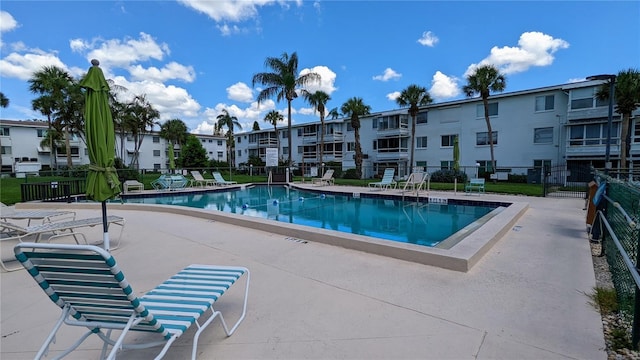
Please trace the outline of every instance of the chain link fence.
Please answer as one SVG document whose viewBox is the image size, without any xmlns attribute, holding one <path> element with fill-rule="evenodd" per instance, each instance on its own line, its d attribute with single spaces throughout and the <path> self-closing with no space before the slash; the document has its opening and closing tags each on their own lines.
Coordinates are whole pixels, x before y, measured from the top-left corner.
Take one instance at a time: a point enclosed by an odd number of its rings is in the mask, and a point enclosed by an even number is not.
<svg viewBox="0 0 640 360">
<path fill-rule="evenodd" d="M 600 172 L 595 172 L 595 179 L 598 184 L 598 190 L 593 197 L 597 203 L 598 216 L 596 217 L 591 230 L 592 240 L 599 238 L 602 242 L 602 250 L 607 259 L 611 271 L 612 279 L 617 295 L 620 310 L 633 316 L 632 343 L 636 346 L 640 337 L 640 298 L 638 292 L 638 285 L 640 278 L 638 271 L 638 261 L 640 249 L 640 227 L 638 223 L 640 219 L 640 188 L 638 183 L 617 179 Z"/>
</svg>

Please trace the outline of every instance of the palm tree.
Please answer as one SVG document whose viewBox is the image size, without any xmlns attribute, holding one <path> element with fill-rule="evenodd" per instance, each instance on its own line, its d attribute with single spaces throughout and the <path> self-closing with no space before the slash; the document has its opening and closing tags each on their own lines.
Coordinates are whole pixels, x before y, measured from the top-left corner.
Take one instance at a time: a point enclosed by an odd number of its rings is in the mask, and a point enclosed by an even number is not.
<svg viewBox="0 0 640 360">
<path fill-rule="evenodd" d="M 627 157 L 630 145 L 628 142 L 630 119 L 632 114 L 640 105 L 640 71 L 637 69 L 630 68 L 626 70 L 620 71 L 616 77 L 614 91 L 614 97 L 616 105 L 616 112 L 622 115 L 621 137 L 620 156 L 620 168 L 626 168 Z M 605 83 L 598 91 L 596 96 L 602 100 L 608 100 L 610 92 L 610 83 Z"/>
<path fill-rule="evenodd" d="M 409 106 L 408 112 L 412 119 L 410 149 L 410 172 L 412 172 L 415 165 L 414 162 L 414 154 L 416 119 L 419 112 L 419 107 L 427 105 L 433 102 L 432 98 L 425 88 L 414 84 L 412 84 L 402 91 L 400 95 L 396 100 L 397 104 L 402 107 Z"/>
<path fill-rule="evenodd" d="M 235 126 L 241 130 L 242 129 L 241 125 L 238 121 L 237 117 L 230 115 L 226 109 L 223 109 L 221 113 L 216 117 L 221 127 L 226 126 L 228 130 L 227 133 L 227 140 L 229 152 L 229 160 L 230 168 L 233 164 L 233 151 L 234 139 L 233 135 Z"/>
<path fill-rule="evenodd" d="M 7 108 L 9 105 L 9 100 L 1 91 L 0 94 L 0 107 L 5 108 Z M 2 167 L 2 157 L 0 153 L 0 170 Z M 1 149 L 1 144 L 0 147 Z"/>
<path fill-rule="evenodd" d="M 8 98 L 1 92 L 0 93 L 0 107 L 5 108 L 7 108 L 8 107 L 10 102 Z"/>
<path fill-rule="evenodd" d="M 488 141 L 490 146 L 491 166 L 491 173 L 495 172 L 496 164 L 494 154 L 494 150 L 493 133 L 489 116 L 489 106 L 488 99 L 491 92 L 502 92 L 506 87 L 506 79 L 505 75 L 501 74 L 498 69 L 491 65 L 485 65 L 477 68 L 473 74 L 467 76 L 467 84 L 462 88 L 467 97 L 471 97 L 478 93 L 481 96 L 484 108 L 484 117 L 486 122 L 488 134 Z"/>
<path fill-rule="evenodd" d="M 159 136 L 167 140 L 170 146 L 168 146 L 170 152 L 174 152 L 175 148 L 174 145 L 178 145 L 182 151 L 183 146 L 186 142 L 188 134 L 188 129 L 185 123 L 181 119 L 174 119 L 168 120 L 160 126 L 160 131 Z M 173 153 L 170 153 L 169 157 L 171 166 L 171 161 L 175 161 Z"/>
<path fill-rule="evenodd" d="M 355 147 L 355 154 L 356 174 L 359 179 L 362 178 L 362 164 L 363 158 L 362 149 L 360 143 L 360 137 L 359 130 L 361 126 L 359 117 L 370 113 L 371 107 L 363 102 L 362 98 L 352 97 L 345 102 L 341 108 L 341 113 L 350 118 L 351 125 L 354 129 Z"/>
<path fill-rule="evenodd" d="M 332 108 L 328 113 L 328 117 L 329 117 L 334 120 L 337 119 L 343 115 L 339 112 L 338 108 Z"/>
<path fill-rule="evenodd" d="M 278 122 L 280 122 L 284 120 L 284 119 L 283 115 L 279 112 L 275 110 L 271 110 L 270 112 L 265 115 L 264 121 L 265 121 L 273 125 L 276 139 L 276 148 L 278 149 L 278 153 L 280 153 L 280 147 L 279 138 L 278 134 L 277 127 Z"/>
<path fill-rule="evenodd" d="M 67 165 L 69 169 L 73 166 L 71 153 L 70 138 L 72 133 L 78 136 L 82 141 L 86 143 L 83 135 L 84 131 L 84 106 L 85 98 L 78 81 L 72 80 L 69 84 L 63 91 L 63 101 L 54 117 L 54 123 L 58 122 L 64 130 Z"/>
<path fill-rule="evenodd" d="M 298 77 L 298 57 L 296 52 L 293 52 L 290 57 L 287 53 L 283 53 L 280 58 L 272 57 L 268 57 L 265 61 L 265 66 L 274 72 L 257 73 L 253 75 L 252 82 L 253 88 L 257 84 L 261 84 L 268 87 L 260 91 L 257 98 L 258 104 L 266 100 L 275 96 L 278 102 L 286 99 L 288 110 L 288 166 L 292 165 L 292 132 L 291 127 L 292 123 L 291 114 L 291 103 L 298 95 L 296 90 L 310 83 L 320 80 L 320 75 L 312 72 L 302 75 Z"/>
<path fill-rule="evenodd" d="M 321 142 L 319 162 L 321 164 L 323 163 L 324 145 L 324 140 L 325 126 L 324 122 L 325 116 L 326 104 L 331 98 L 328 94 L 323 91 L 319 90 L 311 94 L 307 92 L 304 93 L 305 98 L 310 105 L 314 107 L 314 110 L 318 112 L 320 116 L 321 126 Z"/>
<path fill-rule="evenodd" d="M 134 142 L 134 153 L 129 166 L 132 166 L 139 170 L 139 152 L 146 133 L 150 132 L 157 123 L 156 120 L 160 118 L 160 113 L 150 104 L 145 95 L 137 95 L 131 102 L 127 104 L 126 114 L 124 117 L 124 130 L 132 135 Z"/>
<path fill-rule="evenodd" d="M 32 101 L 32 108 L 40 112 L 47 117 L 48 125 L 48 131 L 52 131 L 52 115 L 61 108 L 64 96 L 63 91 L 70 85 L 73 80 L 71 76 L 64 70 L 55 66 L 44 66 L 42 69 L 34 73 L 28 81 L 29 85 L 29 91 L 40 96 Z M 50 167 L 53 168 L 56 160 L 56 152 L 53 143 L 53 137 L 49 137 L 50 141 L 48 145 L 50 152 Z"/>
</svg>

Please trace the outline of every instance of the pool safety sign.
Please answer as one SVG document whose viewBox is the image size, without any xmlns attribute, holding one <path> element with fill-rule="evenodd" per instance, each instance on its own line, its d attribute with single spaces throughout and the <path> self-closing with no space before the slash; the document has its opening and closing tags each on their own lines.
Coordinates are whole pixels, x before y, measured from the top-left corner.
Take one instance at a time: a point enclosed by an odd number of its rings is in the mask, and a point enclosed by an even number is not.
<svg viewBox="0 0 640 360">
<path fill-rule="evenodd" d="M 277 167 L 278 165 L 278 149 L 276 148 L 266 148 L 266 166 L 269 167 Z"/>
</svg>

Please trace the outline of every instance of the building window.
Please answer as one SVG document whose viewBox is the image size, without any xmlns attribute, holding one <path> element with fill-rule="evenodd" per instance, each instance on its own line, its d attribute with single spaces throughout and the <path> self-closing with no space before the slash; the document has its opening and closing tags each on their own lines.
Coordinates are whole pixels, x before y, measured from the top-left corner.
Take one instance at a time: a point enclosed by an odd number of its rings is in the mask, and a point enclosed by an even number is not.
<svg viewBox="0 0 640 360">
<path fill-rule="evenodd" d="M 223 141 L 222 140 L 218 140 L 217 143 L 218 146 L 223 146 Z"/>
<path fill-rule="evenodd" d="M 130 135 L 126 137 L 126 141 L 133 142 L 134 140 L 133 136 L 130 136 Z"/>
<path fill-rule="evenodd" d="M 544 169 L 544 172 L 548 172 L 550 170 L 551 166 L 551 160 L 544 159 L 542 160 L 533 160 L 533 167 L 536 168 L 540 168 Z"/>
<path fill-rule="evenodd" d="M 220 161 L 220 160 L 223 156 L 223 151 L 218 151 L 217 154 L 218 161 Z"/>
<path fill-rule="evenodd" d="M 12 152 L 11 146 L 0 146 L 0 154 L 3 155 L 10 155 Z"/>
<path fill-rule="evenodd" d="M 570 127 L 569 135 L 570 139 L 569 145 L 572 146 L 599 145 L 606 145 L 606 139 L 607 123 L 603 124 L 594 124 L 574 125 Z M 611 136 L 611 144 L 614 145 L 618 144 L 619 134 L 619 123 L 612 123 Z"/>
<path fill-rule="evenodd" d="M 242 150 L 237 150 L 237 156 L 240 157 L 242 156 Z"/>
<path fill-rule="evenodd" d="M 289 138 L 288 133 L 289 135 L 288 130 L 280 130 L 281 138 L 284 139 L 288 138 L 288 136 Z"/>
<path fill-rule="evenodd" d="M 347 131 L 349 132 L 353 131 L 353 127 L 350 120 L 349 122 L 348 120 L 347 125 Z"/>
<path fill-rule="evenodd" d="M 493 173 L 492 168 L 491 161 L 489 160 L 477 160 L 476 162 L 478 165 L 478 177 L 482 178 L 487 173 Z M 497 161 L 496 164 L 497 166 Z"/>
<path fill-rule="evenodd" d="M 161 156 L 161 150 L 153 150 L 153 155 L 154 157 L 158 157 Z"/>
<path fill-rule="evenodd" d="M 488 132 L 480 132 L 476 133 L 476 145 L 481 146 L 485 145 L 489 145 L 489 143 Z M 493 130 L 492 135 L 492 140 L 494 145 L 498 144 L 498 132 Z"/>
<path fill-rule="evenodd" d="M 441 147 L 453 147 L 454 143 L 454 140 L 457 135 L 455 134 L 451 134 L 449 135 L 442 135 L 441 138 Z"/>
<path fill-rule="evenodd" d="M 537 96 L 535 99 L 535 110 L 536 112 L 553 110 L 554 108 L 554 95 L 548 95 L 544 96 Z"/>
<path fill-rule="evenodd" d="M 488 110 L 489 116 L 497 116 L 498 114 L 498 104 L 499 103 L 495 102 L 493 103 L 489 103 L 488 106 Z M 476 116 L 479 118 L 484 118 L 484 105 L 482 104 L 477 104 L 476 107 Z"/>
<path fill-rule="evenodd" d="M 0 127 L 0 136 L 10 136 L 10 128 L 8 127 Z"/>
<path fill-rule="evenodd" d="M 289 153 L 289 148 L 287 147 L 283 147 L 282 150 L 283 155 L 288 155 Z"/>
<path fill-rule="evenodd" d="M 157 163 L 153 163 L 155 164 L 153 165 L 155 170 L 160 170 L 161 168 L 161 164 Z"/>
<path fill-rule="evenodd" d="M 240 144 L 242 139 L 241 137 L 237 137 L 237 143 Z M 246 135 L 245 138 L 246 140 Z"/>
<path fill-rule="evenodd" d="M 84 151 L 84 155 L 87 156 L 88 156 L 88 148 L 85 148 Z"/>
<path fill-rule="evenodd" d="M 418 112 L 416 119 L 416 124 L 425 124 L 427 123 L 428 115 L 427 117 L 428 111 Z"/>
<path fill-rule="evenodd" d="M 152 139 L 153 143 L 160 143 L 160 137 L 158 136 L 153 136 Z"/>
<path fill-rule="evenodd" d="M 416 161 L 416 164 L 415 169 L 419 171 L 420 170 L 424 171 L 423 172 L 427 170 L 427 162 L 425 161 Z"/>
<path fill-rule="evenodd" d="M 571 110 L 594 108 L 592 107 L 608 106 L 608 100 L 598 99 L 596 95 L 597 88 L 595 87 L 587 88 L 573 89 L 570 94 L 571 101 L 570 102 Z"/>
<path fill-rule="evenodd" d="M 208 143 L 213 143 L 213 141 L 214 140 L 210 139 L 209 138 Z"/>
<path fill-rule="evenodd" d="M 454 161 L 441 161 L 441 170 L 446 170 L 453 169 L 454 163 Z"/>
<path fill-rule="evenodd" d="M 534 144 L 549 144 L 553 142 L 553 131 L 554 133 L 553 127 L 546 127 L 544 128 L 538 128 L 534 129 Z"/>
<path fill-rule="evenodd" d="M 304 150 L 304 148 L 305 147 L 301 146 L 296 147 L 298 148 L 298 154 L 303 154 Z"/>
<path fill-rule="evenodd" d="M 37 129 L 37 137 L 40 138 L 46 137 L 47 130 L 45 129 Z"/>
<path fill-rule="evenodd" d="M 379 119 L 374 118 L 372 122 L 372 127 L 373 129 L 377 129 L 378 127 L 378 123 Z"/>
<path fill-rule="evenodd" d="M 416 148 L 418 149 L 422 149 L 427 148 L 427 138 L 426 136 L 424 137 L 417 137 L 416 140 Z"/>
<path fill-rule="evenodd" d="M 348 142 L 347 145 L 347 151 L 355 151 L 355 142 Z"/>
</svg>

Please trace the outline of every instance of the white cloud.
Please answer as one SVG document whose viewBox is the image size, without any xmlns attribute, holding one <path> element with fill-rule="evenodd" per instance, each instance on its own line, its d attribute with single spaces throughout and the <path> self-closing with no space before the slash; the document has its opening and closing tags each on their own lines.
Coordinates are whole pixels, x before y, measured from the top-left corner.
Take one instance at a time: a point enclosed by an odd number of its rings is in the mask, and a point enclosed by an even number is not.
<svg viewBox="0 0 640 360">
<path fill-rule="evenodd" d="M 159 82 L 175 79 L 182 80 L 189 83 L 194 82 L 196 75 L 192 66 L 185 66 L 174 62 L 170 62 L 160 69 L 155 67 L 144 68 L 140 65 L 135 65 L 128 68 L 129 73 L 131 74 L 132 80 L 149 80 Z"/>
<path fill-rule="evenodd" d="M 465 73 L 465 77 L 473 73 L 478 66 L 486 65 L 490 64 L 495 66 L 504 74 L 511 74 L 525 71 L 534 66 L 546 66 L 551 65 L 554 59 L 553 54 L 559 50 L 564 49 L 569 47 L 569 43 L 561 39 L 556 39 L 549 35 L 539 32 L 526 32 L 521 35 L 516 47 L 505 46 L 500 48 L 495 46 L 490 50 L 490 55 L 477 64 L 471 64 Z"/>
<path fill-rule="evenodd" d="M 227 93 L 230 100 L 238 101 L 247 103 L 253 101 L 253 90 L 249 86 L 242 82 L 239 82 L 226 88 Z"/>
<path fill-rule="evenodd" d="M 319 74 L 321 78 L 319 82 L 315 82 L 311 83 L 306 86 L 306 90 L 312 93 L 321 90 L 330 95 L 338 88 L 334 86 L 337 74 L 329 68 L 325 66 L 316 66 L 308 70 L 307 67 L 299 72 L 301 76 L 312 72 Z"/>
<path fill-rule="evenodd" d="M 586 81 L 586 78 L 584 77 L 582 78 L 571 78 L 567 80 L 567 83 L 573 83 Z"/>
<path fill-rule="evenodd" d="M 18 24 L 11 14 L 5 11 L 0 11 L 0 32 L 5 32 L 10 31 L 18 27 Z"/>
<path fill-rule="evenodd" d="M 170 54 L 170 49 L 166 43 L 158 43 L 148 34 L 141 32 L 138 39 L 126 38 L 124 40 L 114 39 L 103 41 L 96 39 L 89 42 L 79 39 L 75 39 L 70 42 L 73 51 L 80 52 L 88 51 L 87 58 L 92 59 L 98 59 L 104 67 L 108 67 L 112 66 L 119 67 L 126 67 L 134 63 L 141 61 L 146 61 L 151 59 L 158 60 L 162 60 L 164 56 Z"/>
<path fill-rule="evenodd" d="M 430 95 L 436 100 L 442 100 L 455 97 L 460 94 L 459 81 L 456 77 L 446 75 L 439 71 L 436 71 L 432 78 L 431 84 L 431 88 L 429 90 Z"/>
<path fill-rule="evenodd" d="M 40 70 L 45 66 L 55 66 L 64 70 L 68 70 L 67 66 L 59 59 L 56 53 L 48 53 L 38 49 L 29 49 L 30 52 L 25 54 L 14 52 L 0 60 L 0 69 L 2 69 L 2 77 L 15 78 L 26 81 L 32 77 L 33 73 Z"/>
<path fill-rule="evenodd" d="M 387 68 L 382 75 L 379 75 L 373 76 L 373 80 L 377 80 L 385 82 L 393 79 L 396 80 L 398 79 L 403 75 L 399 73 L 390 68 Z"/>
<path fill-rule="evenodd" d="M 386 95 L 386 98 L 391 101 L 393 101 L 395 102 L 398 97 L 399 97 L 401 93 L 400 91 L 396 91 L 391 93 L 390 93 Z"/>
<path fill-rule="evenodd" d="M 416 41 L 419 43 L 425 46 L 432 47 L 436 45 L 439 41 L 439 38 L 434 34 L 430 31 L 427 31 L 423 33 L 421 38 Z"/>
<path fill-rule="evenodd" d="M 238 22 L 257 17 L 258 13 L 258 8 L 278 3 L 284 8 L 288 8 L 291 1 L 281 0 L 218 0 L 213 1 L 209 0 L 178 0 L 178 2 L 186 6 L 206 15 L 217 22 L 227 21 L 234 22 Z M 302 0 L 297 0 L 293 2 L 300 7 Z"/>
</svg>

